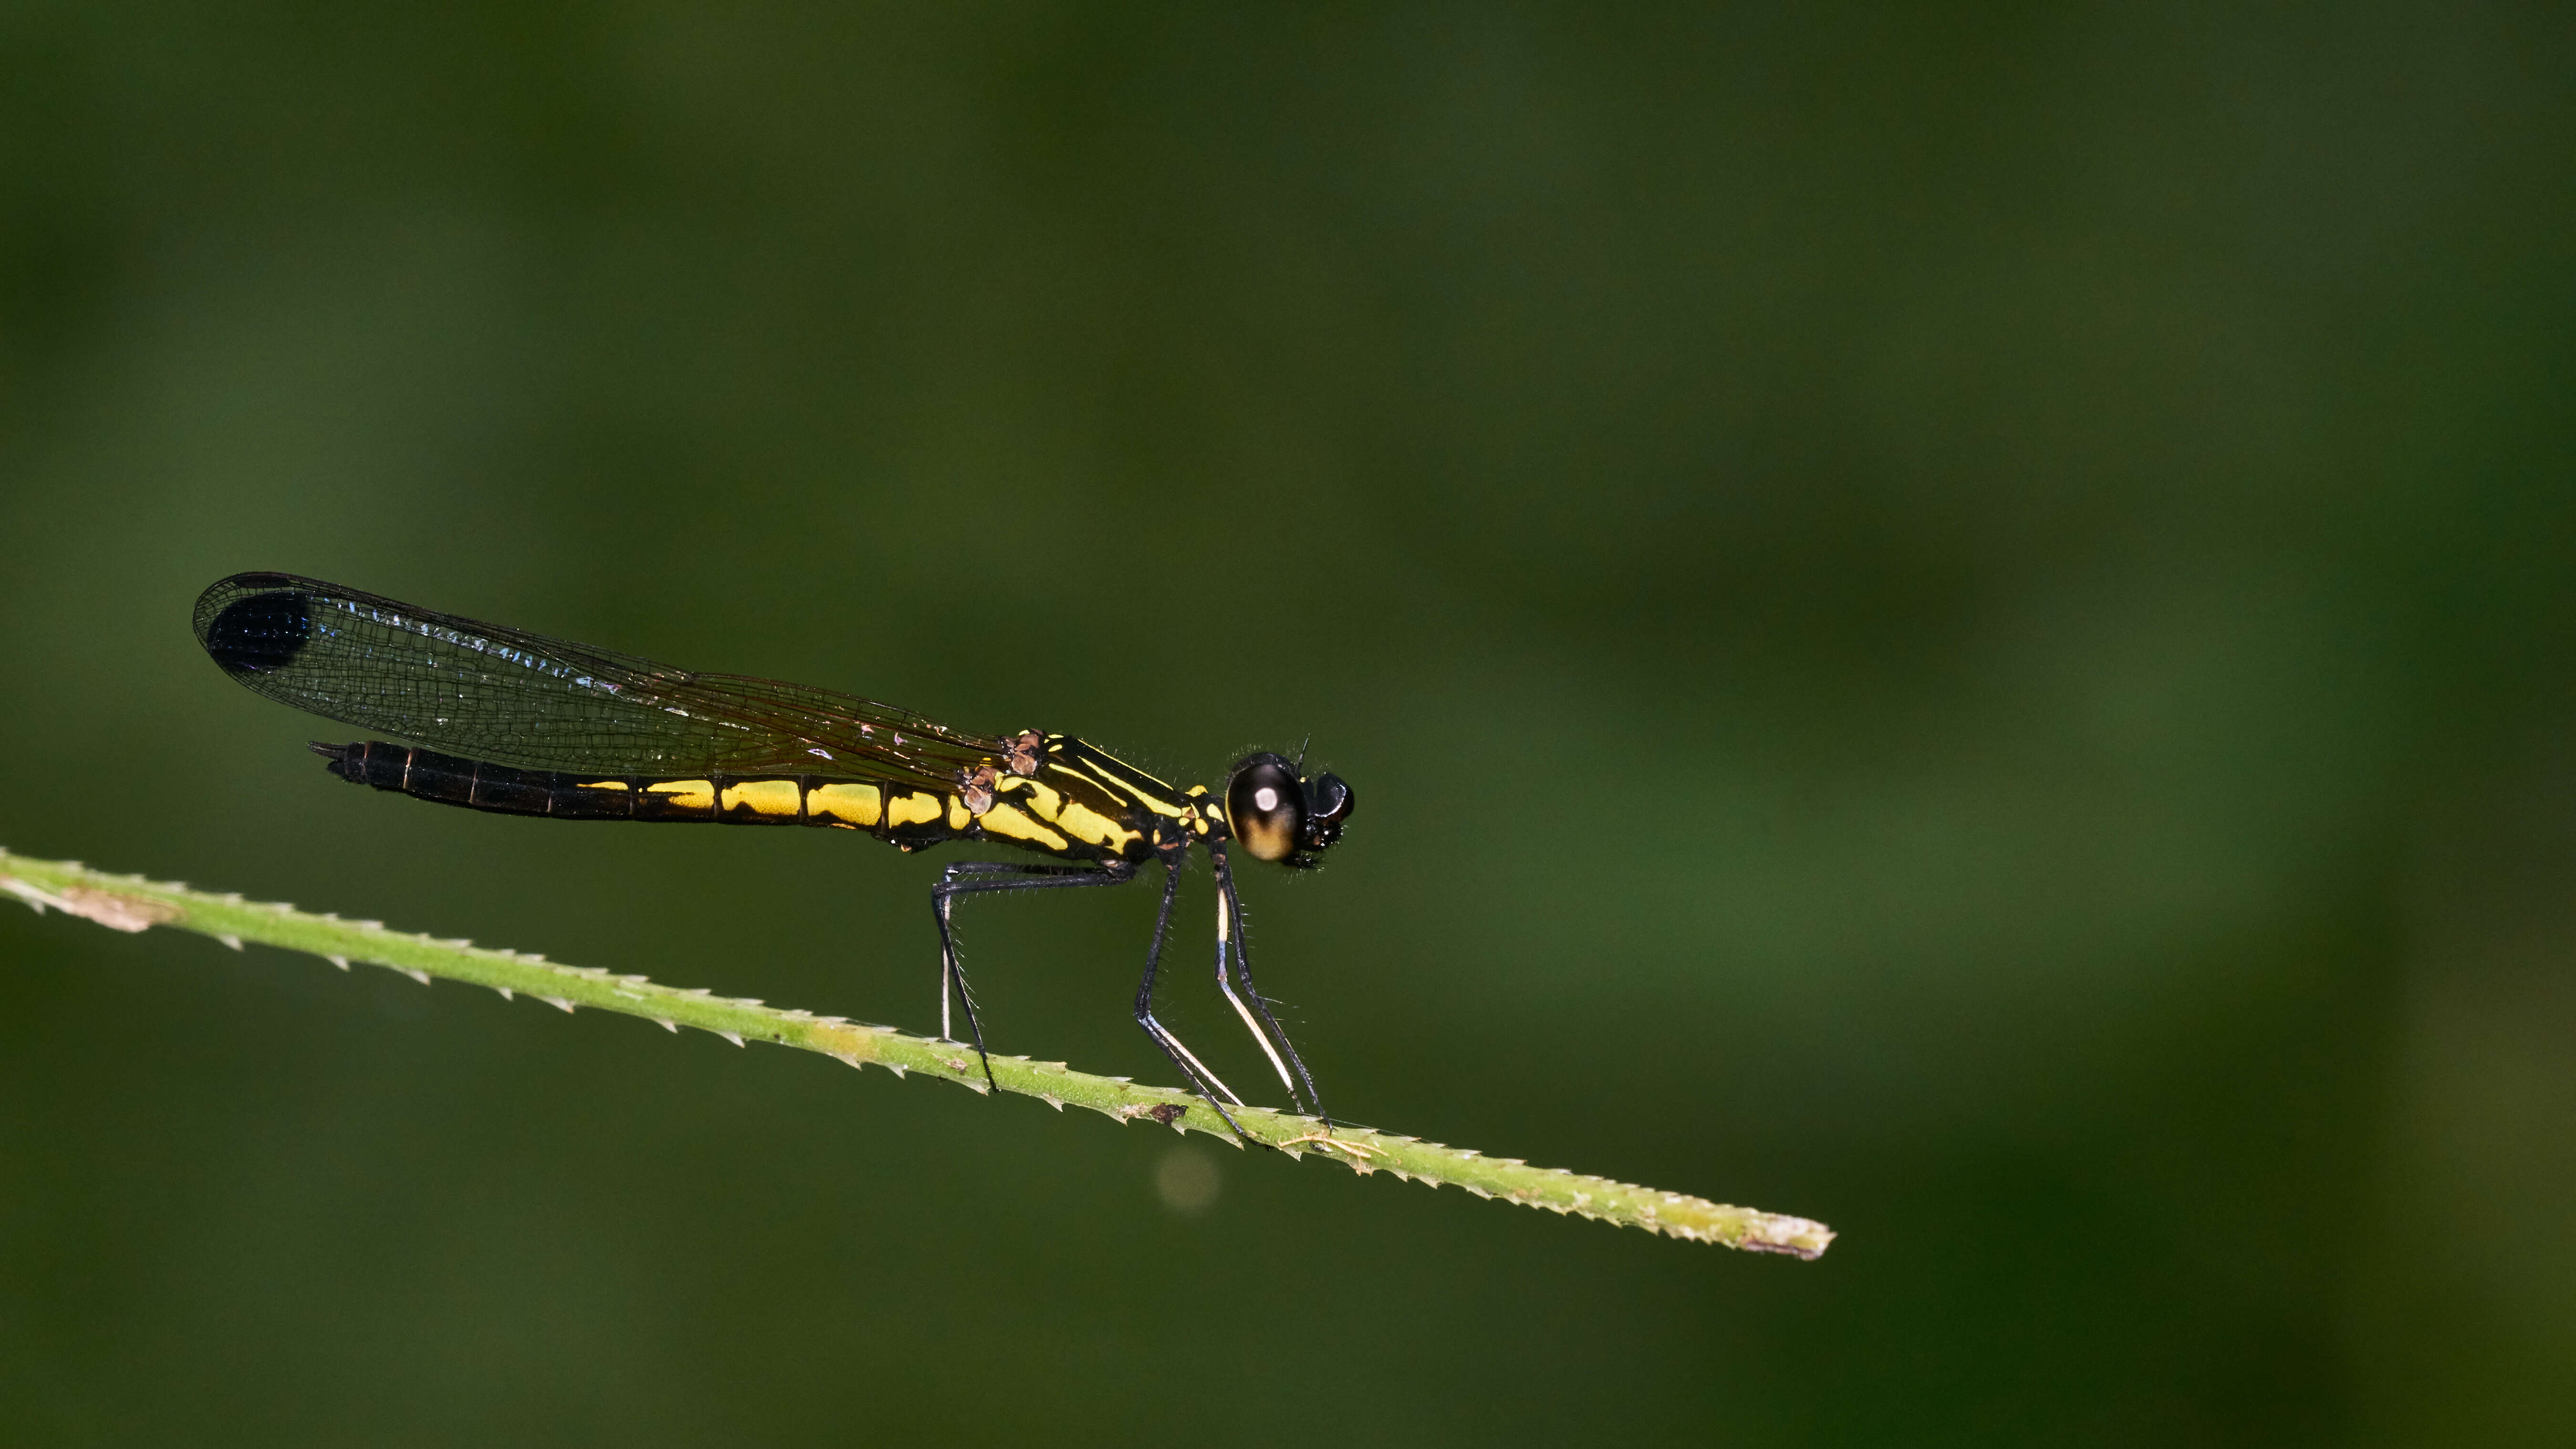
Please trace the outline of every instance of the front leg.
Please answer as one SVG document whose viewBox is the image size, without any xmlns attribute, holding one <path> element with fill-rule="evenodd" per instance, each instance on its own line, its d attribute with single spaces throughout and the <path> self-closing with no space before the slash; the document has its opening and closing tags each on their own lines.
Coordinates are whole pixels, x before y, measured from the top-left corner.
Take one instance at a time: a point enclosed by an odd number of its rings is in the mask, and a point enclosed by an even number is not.
<svg viewBox="0 0 2576 1449">
<path fill-rule="evenodd" d="M 1273 1014 L 1270 1002 L 1257 991 L 1249 976 L 1248 937 L 1238 893 L 1223 842 L 1211 842 L 1211 861 L 1217 885 L 1218 927 L 1216 977 L 1222 991 L 1268 1057 L 1295 1106 L 1330 1124 L 1310 1075 L 1290 1039 Z M 1235 980 L 1241 983 L 1243 996 L 1238 996 L 1227 974 L 1230 956 Z M 1247 995 L 1262 1018 L 1258 1024 L 1242 999 Z"/>
</svg>

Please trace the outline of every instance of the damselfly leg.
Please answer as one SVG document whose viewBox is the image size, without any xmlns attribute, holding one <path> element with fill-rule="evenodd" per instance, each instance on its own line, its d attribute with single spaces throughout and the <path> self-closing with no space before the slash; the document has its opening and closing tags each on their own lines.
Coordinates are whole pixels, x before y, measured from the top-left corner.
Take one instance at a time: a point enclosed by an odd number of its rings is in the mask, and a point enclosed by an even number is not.
<svg viewBox="0 0 2576 1449">
<path fill-rule="evenodd" d="M 1217 983 L 1269 1059 L 1297 1110 L 1331 1124 L 1321 1107 L 1319 1094 L 1284 1028 L 1277 1022 L 1269 1001 L 1256 990 L 1249 975 L 1248 938 L 1242 907 L 1223 842 L 1212 842 L 1209 850 L 1217 886 Z M 1233 981 L 1228 980 L 1229 957 L 1232 963 Z M 1237 995 L 1234 982 L 1240 982 L 1243 994 Z M 1260 1020 L 1256 1022 L 1252 1011 L 1258 1009 Z"/>
<path fill-rule="evenodd" d="M 954 945 L 950 906 L 956 896 L 979 893 L 1124 884 L 1134 879 L 1135 868 L 1117 861 L 1099 867 L 1042 865 L 996 862 L 961 862 L 946 866 L 932 892 L 941 945 L 941 1039 L 951 1040 L 951 994 L 964 1005 L 974 1043 L 989 1085 L 996 1087 L 973 1000 Z"/>
<path fill-rule="evenodd" d="M 1138 1024 L 1244 1142 L 1255 1142 L 1224 1104 L 1229 1101 L 1239 1107 L 1246 1104 L 1153 1016 L 1152 1005 L 1160 953 L 1164 944 L 1175 899 L 1182 855 L 1176 852 L 1166 855 L 1166 883 L 1135 1003 L 1135 1018 Z"/>
</svg>

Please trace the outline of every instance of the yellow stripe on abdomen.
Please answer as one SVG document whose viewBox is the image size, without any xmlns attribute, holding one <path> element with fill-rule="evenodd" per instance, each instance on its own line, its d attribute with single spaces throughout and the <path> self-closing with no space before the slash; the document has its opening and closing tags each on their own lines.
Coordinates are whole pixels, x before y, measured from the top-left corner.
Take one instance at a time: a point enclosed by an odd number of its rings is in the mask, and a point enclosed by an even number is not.
<svg viewBox="0 0 2576 1449">
<path fill-rule="evenodd" d="M 873 829 L 882 817 L 882 795 L 879 787 L 871 784 L 840 783 L 812 787 L 805 796 L 805 808 L 810 818 L 824 818 L 840 828 Z"/>
<path fill-rule="evenodd" d="M 760 816 L 794 819 L 800 812 L 800 792 L 796 781 L 789 779 L 749 781 L 726 787 L 722 793 L 723 810 L 747 809 Z"/>
<path fill-rule="evenodd" d="M 891 829 L 940 821 L 947 813 L 944 796 L 935 793 L 910 792 L 889 796 L 886 801 L 886 826 Z"/>
<path fill-rule="evenodd" d="M 673 806 L 685 809 L 713 811 L 715 803 L 715 790 L 711 780 L 697 779 L 658 782 L 645 786 L 647 793 L 663 797 Z"/>
</svg>

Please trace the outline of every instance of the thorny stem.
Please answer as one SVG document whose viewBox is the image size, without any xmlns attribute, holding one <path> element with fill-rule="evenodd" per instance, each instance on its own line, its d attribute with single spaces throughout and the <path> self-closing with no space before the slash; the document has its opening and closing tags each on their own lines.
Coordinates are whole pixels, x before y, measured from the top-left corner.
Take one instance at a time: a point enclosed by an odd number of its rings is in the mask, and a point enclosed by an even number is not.
<svg viewBox="0 0 2576 1449">
<path fill-rule="evenodd" d="M 126 932 L 163 924 L 207 935 L 237 949 L 249 941 L 318 955 L 346 969 L 353 961 L 385 966 L 427 981 L 440 977 L 537 998 L 566 1010 L 587 1006 L 714 1033 L 740 1045 L 756 1039 L 821 1053 L 856 1067 L 873 1063 L 901 1074 L 916 1071 L 989 1092 L 970 1050 L 885 1028 L 652 983 L 644 977 L 550 962 L 541 956 L 392 931 L 375 922 L 358 922 L 87 869 L 77 863 L 34 860 L 0 850 L 0 890 L 41 911 L 54 909 Z M 1475 1195 L 1652 1231 L 1682 1239 L 1814 1259 L 1835 1236 L 1820 1223 L 1498 1158 L 1398 1135 L 1259 1108 L 1242 1108 L 1235 1114 L 1249 1136 L 1297 1157 L 1312 1151 L 1365 1175 L 1381 1171 L 1434 1186 L 1452 1183 Z M 1001 1090 L 1034 1097 L 1056 1108 L 1081 1105 L 1123 1122 L 1139 1118 L 1236 1141 L 1219 1116 L 1193 1095 L 1021 1058 L 995 1057 L 991 1069 Z"/>
</svg>

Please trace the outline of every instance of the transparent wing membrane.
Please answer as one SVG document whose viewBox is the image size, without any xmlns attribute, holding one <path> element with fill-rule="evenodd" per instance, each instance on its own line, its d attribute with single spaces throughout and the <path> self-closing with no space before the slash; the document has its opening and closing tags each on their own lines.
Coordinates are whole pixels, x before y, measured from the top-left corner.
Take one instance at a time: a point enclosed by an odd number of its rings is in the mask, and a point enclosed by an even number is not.
<svg viewBox="0 0 2576 1449">
<path fill-rule="evenodd" d="M 815 688 L 749 677 L 690 672 L 611 651 L 426 610 L 352 589 L 287 574 L 245 573 L 220 581 L 201 595 L 193 615 L 197 637 L 213 659 L 246 688 L 299 710 L 417 744 L 514 767 L 617 775 L 796 774 L 876 780 L 947 792 L 978 767 L 1006 761 L 1011 742 L 958 732 L 903 709 Z"/>
</svg>

